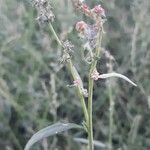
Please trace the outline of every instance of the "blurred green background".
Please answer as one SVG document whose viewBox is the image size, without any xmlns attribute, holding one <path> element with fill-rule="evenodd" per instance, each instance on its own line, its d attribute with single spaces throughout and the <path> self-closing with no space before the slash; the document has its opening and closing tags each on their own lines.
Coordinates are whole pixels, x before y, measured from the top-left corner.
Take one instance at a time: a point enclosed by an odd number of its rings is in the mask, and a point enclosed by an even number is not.
<svg viewBox="0 0 150 150">
<path fill-rule="evenodd" d="M 46 25 L 40 28 L 36 20 L 36 12 L 29 0 L 0 0 L 0 150 L 22 150 L 29 139 L 36 131 L 53 123 L 63 120 L 81 124 L 83 120 L 83 116 L 79 99 L 76 94 L 75 89 L 66 86 L 72 84 L 72 80 L 64 65 L 59 63 L 61 56 L 61 51 L 49 29 Z M 103 39 L 102 46 L 109 51 L 114 58 L 113 65 L 114 71 L 121 73 L 127 76 L 133 81 L 138 84 L 137 88 L 133 87 L 129 84 L 121 80 L 111 79 L 112 96 L 115 101 L 114 123 L 113 136 L 113 142 L 114 150 L 150 150 L 150 0 L 87 0 L 86 2 L 92 7 L 97 4 L 102 4 L 106 11 L 107 21 L 104 26 L 105 34 Z M 85 62 L 82 56 L 83 51 L 82 42 L 79 38 L 74 28 L 76 22 L 81 20 L 90 21 L 82 13 L 78 12 L 74 9 L 70 0 L 55 0 L 51 1 L 56 18 L 53 24 L 59 36 L 63 39 L 67 36 L 70 41 L 75 45 L 73 55 L 72 53 L 73 60 L 87 87 L 87 82 L 88 66 Z M 94 90 L 93 116 L 94 130 L 94 139 L 108 144 L 109 122 L 109 97 L 107 83 L 105 80 L 100 80 L 95 83 Z M 85 133 L 81 131 L 70 131 L 57 136 L 46 139 L 34 145 L 32 150 L 71 150 L 86 149 L 85 145 L 78 144 L 73 141 L 73 137 L 86 137 Z M 108 71 L 107 66 L 109 61 L 105 56 L 101 56 L 101 59 L 98 64 L 98 69 L 102 74 Z"/>
</svg>

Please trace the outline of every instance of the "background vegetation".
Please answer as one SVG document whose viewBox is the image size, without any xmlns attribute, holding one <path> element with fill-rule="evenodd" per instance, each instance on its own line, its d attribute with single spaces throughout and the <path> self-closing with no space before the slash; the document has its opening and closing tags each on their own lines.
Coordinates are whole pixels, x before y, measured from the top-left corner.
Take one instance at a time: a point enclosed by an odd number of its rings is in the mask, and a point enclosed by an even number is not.
<svg viewBox="0 0 150 150">
<path fill-rule="evenodd" d="M 61 51 L 49 30 L 47 26 L 40 27 L 35 19 L 37 13 L 28 0 L 0 0 L 0 150 L 22 150 L 29 138 L 38 130 L 60 120 L 65 120 L 71 122 L 82 123 L 82 119 L 83 115 L 81 109 L 80 102 L 75 92 L 75 89 L 66 86 L 72 84 L 72 80 L 63 64 L 59 63 L 61 56 Z M 114 150 L 150 150 L 150 56 L 150 0 L 87 0 L 88 4 L 92 7 L 96 4 L 101 3 L 106 10 L 107 20 L 105 24 L 105 29 L 106 33 L 104 37 L 102 45 L 108 50 L 115 59 L 112 63 L 114 70 L 127 76 L 138 84 L 138 88 L 133 87 L 124 81 L 111 79 L 112 97 L 115 101 L 113 140 Z M 87 74 L 88 68 L 82 56 L 83 51 L 82 42 L 79 38 L 74 28 L 76 22 L 83 19 L 88 20 L 85 16 L 73 9 L 72 4 L 70 0 L 56 0 L 51 2 L 56 16 L 56 21 L 52 24 L 62 39 L 66 39 L 66 34 L 75 46 L 72 55 L 74 62 L 85 82 L 87 81 Z M 94 117 L 94 139 L 106 143 L 108 142 L 109 120 L 109 91 L 105 80 L 98 80 L 95 84 L 93 111 Z M 79 131 L 74 133 L 74 131 L 43 140 L 41 143 L 36 143 L 33 149 L 39 150 L 43 149 L 67 150 L 87 149 L 82 145 L 76 144 L 72 137 L 87 137 L 84 133 Z M 99 64 L 99 71 L 106 74 L 109 60 L 103 54 Z"/>
</svg>

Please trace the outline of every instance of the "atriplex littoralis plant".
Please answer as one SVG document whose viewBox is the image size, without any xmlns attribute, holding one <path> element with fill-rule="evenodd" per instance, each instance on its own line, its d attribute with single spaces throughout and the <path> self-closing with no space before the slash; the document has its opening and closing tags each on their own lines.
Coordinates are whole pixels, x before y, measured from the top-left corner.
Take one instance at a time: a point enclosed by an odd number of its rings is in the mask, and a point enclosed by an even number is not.
<svg viewBox="0 0 150 150">
<path fill-rule="evenodd" d="M 75 86 L 81 103 L 84 115 L 84 120 L 82 126 L 72 123 L 57 123 L 47 127 L 39 131 L 33 135 L 26 145 L 25 150 L 29 150 L 32 145 L 36 142 L 42 139 L 55 134 L 74 128 L 84 129 L 88 136 L 88 140 L 83 139 L 79 138 L 75 140 L 77 141 L 87 143 L 88 143 L 88 150 L 94 150 L 94 144 L 105 147 L 107 146 L 94 141 L 93 140 L 93 135 L 92 112 L 93 90 L 94 81 L 111 77 L 118 77 L 123 79 L 127 81 L 136 86 L 133 82 L 123 75 L 113 72 L 105 74 L 99 74 L 96 68 L 98 59 L 100 58 L 100 52 L 104 51 L 101 47 L 102 36 L 104 32 L 103 29 L 103 25 L 106 19 L 104 10 L 100 5 L 96 5 L 94 8 L 90 9 L 88 5 L 86 5 L 83 1 L 77 0 L 73 0 L 74 6 L 92 20 L 93 20 L 93 24 L 88 24 L 83 21 L 77 22 L 76 29 L 79 33 L 80 37 L 86 40 L 85 48 L 88 50 L 88 56 L 87 64 L 89 65 L 88 86 L 88 90 L 84 89 L 84 86 L 81 78 L 71 59 L 70 52 L 74 48 L 70 41 L 62 41 L 59 38 L 52 25 L 55 17 L 54 16 L 51 5 L 45 0 L 33 0 L 33 3 L 37 11 L 38 15 L 37 20 L 41 23 L 46 23 L 49 25 L 50 29 L 59 45 L 61 46 L 63 55 L 62 56 L 62 60 L 66 65 L 73 79 L 73 86 Z M 112 150 L 112 136 L 113 118 L 113 114 L 114 104 L 113 99 L 110 98 L 110 125 L 109 142 L 108 149 Z M 88 97 L 88 105 L 86 105 L 85 101 L 85 97 Z"/>
</svg>

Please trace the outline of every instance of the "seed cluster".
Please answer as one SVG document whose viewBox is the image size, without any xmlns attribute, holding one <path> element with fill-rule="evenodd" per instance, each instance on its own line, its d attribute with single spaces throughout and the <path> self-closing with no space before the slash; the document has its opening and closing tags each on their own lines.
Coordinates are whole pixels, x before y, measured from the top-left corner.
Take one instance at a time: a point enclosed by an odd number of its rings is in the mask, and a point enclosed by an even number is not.
<svg viewBox="0 0 150 150">
<path fill-rule="evenodd" d="M 47 0 L 33 0 L 33 4 L 35 7 L 37 11 L 37 19 L 40 24 L 42 24 L 46 22 L 53 22 L 55 17 L 53 13 L 52 8 L 50 4 Z"/>
</svg>

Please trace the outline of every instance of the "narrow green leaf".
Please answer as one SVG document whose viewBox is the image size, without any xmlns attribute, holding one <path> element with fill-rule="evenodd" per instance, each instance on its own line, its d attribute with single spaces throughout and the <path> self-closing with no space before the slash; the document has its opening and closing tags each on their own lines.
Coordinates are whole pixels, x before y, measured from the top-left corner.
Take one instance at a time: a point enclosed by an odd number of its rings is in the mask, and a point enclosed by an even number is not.
<svg viewBox="0 0 150 150">
<path fill-rule="evenodd" d="M 24 150 L 29 150 L 32 145 L 38 141 L 42 140 L 42 139 L 47 137 L 50 136 L 55 135 L 61 132 L 71 129 L 75 128 L 78 129 L 83 129 L 83 127 L 79 125 L 71 123 L 56 123 L 52 125 L 42 129 L 33 135 L 28 142 L 25 147 Z"/>
<path fill-rule="evenodd" d="M 106 78 L 115 77 L 121 78 L 125 80 L 135 86 L 137 86 L 134 82 L 133 83 L 130 79 L 123 75 L 115 72 L 111 72 L 113 73 L 102 74 L 98 77 L 104 79 Z"/>
</svg>

